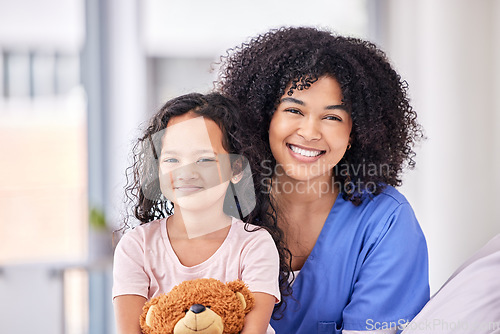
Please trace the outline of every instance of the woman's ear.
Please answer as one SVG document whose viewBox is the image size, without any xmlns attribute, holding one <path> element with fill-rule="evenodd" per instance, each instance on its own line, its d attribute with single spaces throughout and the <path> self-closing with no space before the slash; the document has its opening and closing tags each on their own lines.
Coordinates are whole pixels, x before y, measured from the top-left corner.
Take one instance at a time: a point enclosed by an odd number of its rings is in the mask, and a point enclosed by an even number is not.
<svg viewBox="0 0 500 334">
<path fill-rule="evenodd" d="M 352 135 L 352 131 L 351 134 L 350 134 L 346 149 L 346 151 L 350 150 L 353 140 Z"/>
</svg>

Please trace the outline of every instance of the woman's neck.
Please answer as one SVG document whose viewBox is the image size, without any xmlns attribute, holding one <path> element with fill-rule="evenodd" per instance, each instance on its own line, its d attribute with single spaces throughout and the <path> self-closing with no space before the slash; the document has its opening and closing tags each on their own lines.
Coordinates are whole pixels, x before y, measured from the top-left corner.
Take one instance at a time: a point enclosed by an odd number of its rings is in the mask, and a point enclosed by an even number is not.
<svg viewBox="0 0 500 334">
<path fill-rule="evenodd" d="M 285 205 L 292 204 L 295 206 L 299 206 L 304 205 L 310 207 L 324 207 L 326 204 L 334 202 L 338 194 L 338 190 L 331 175 L 322 175 L 313 179 L 306 180 L 304 181 L 291 178 L 284 174 L 280 175 L 276 175 L 273 180 L 273 186 L 271 191 L 275 200 Z"/>
<path fill-rule="evenodd" d="M 278 217 L 278 223 L 284 234 L 284 239 L 287 247 L 292 255 L 292 268 L 295 270 L 301 269 L 315 245 L 325 222 L 336 200 L 339 191 L 330 175 L 326 175 L 312 180 L 302 181 L 293 180 L 288 177 L 276 177 L 273 181 L 272 198 L 275 203 Z"/>
</svg>

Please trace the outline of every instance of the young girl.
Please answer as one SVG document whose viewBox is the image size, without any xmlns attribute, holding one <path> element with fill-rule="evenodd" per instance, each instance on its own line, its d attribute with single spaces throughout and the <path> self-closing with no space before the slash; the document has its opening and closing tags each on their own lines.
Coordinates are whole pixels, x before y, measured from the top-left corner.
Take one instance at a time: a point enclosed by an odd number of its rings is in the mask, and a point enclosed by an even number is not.
<svg viewBox="0 0 500 334">
<path fill-rule="evenodd" d="M 422 135 L 414 112 L 409 103 L 406 84 L 392 67 L 383 53 L 375 45 L 362 40 L 335 35 L 313 28 L 299 27 L 274 30 L 256 37 L 228 53 L 223 64 L 219 86 L 223 93 L 236 99 L 246 110 L 240 112 L 245 124 L 253 124 L 248 129 L 248 145 L 259 147 L 265 156 L 265 174 L 269 179 L 267 191 L 271 194 L 278 222 L 284 233 L 282 240 L 291 253 L 290 259 L 294 275 L 293 292 L 281 319 L 271 322 L 277 333 L 351 333 L 361 331 L 373 333 L 395 333 L 398 327 L 414 317 L 429 298 L 427 250 L 424 235 L 409 203 L 393 186 L 400 186 L 403 167 L 415 165 L 413 145 Z"/>
<path fill-rule="evenodd" d="M 143 306 L 148 299 L 169 291 L 182 281 L 198 278 L 215 278 L 225 282 L 241 278 L 255 295 L 255 307 L 246 315 L 243 333 L 259 333 L 274 332 L 269 325 L 271 314 L 275 303 L 280 300 L 279 276 L 280 262 L 283 250 L 278 251 L 271 235 L 279 232 L 276 227 L 262 219 L 257 222 L 266 229 L 255 227 L 229 215 L 248 215 L 255 203 L 248 195 L 248 187 L 253 192 L 253 183 L 248 171 L 247 161 L 241 156 L 236 156 L 241 146 L 235 135 L 237 108 L 233 102 L 219 94 L 213 93 L 208 95 L 194 94 L 184 95 L 167 102 L 154 117 L 135 147 L 131 183 L 128 187 L 129 198 L 134 201 L 134 215 L 142 224 L 125 234 L 118 244 L 115 252 L 113 298 L 116 320 L 119 333 L 141 333 L 139 319 Z M 238 201 L 227 204 L 238 194 Z"/>
</svg>

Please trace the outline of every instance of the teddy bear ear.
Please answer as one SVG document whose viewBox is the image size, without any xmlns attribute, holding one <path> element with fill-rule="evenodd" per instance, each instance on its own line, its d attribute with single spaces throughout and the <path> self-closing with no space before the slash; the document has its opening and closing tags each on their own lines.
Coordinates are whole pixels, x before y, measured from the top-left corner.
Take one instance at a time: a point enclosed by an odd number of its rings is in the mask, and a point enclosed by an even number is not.
<svg viewBox="0 0 500 334">
<path fill-rule="evenodd" d="M 242 303 L 242 304 L 246 314 L 247 313 L 253 308 L 254 303 L 254 299 L 253 295 L 250 291 L 247 286 L 243 281 L 239 280 L 237 280 L 230 282 L 226 283 L 229 289 L 235 292 L 236 296 Z"/>
<path fill-rule="evenodd" d="M 243 307 L 243 309 L 246 309 L 247 304 L 245 300 L 245 298 L 242 293 L 238 292 L 235 293 L 237 298 L 241 303 Z"/>
<path fill-rule="evenodd" d="M 148 302 L 144 307 L 140 319 L 140 325 L 142 329 L 143 333 L 151 333 L 151 332 L 153 328 L 153 324 L 152 323 L 157 312 L 157 306 L 154 304 L 150 304 L 150 302 Z"/>
<path fill-rule="evenodd" d="M 156 305 L 153 305 L 148 309 L 145 320 L 145 324 L 149 327 L 153 326 L 152 325 L 152 320 L 155 315 L 156 307 Z"/>
</svg>

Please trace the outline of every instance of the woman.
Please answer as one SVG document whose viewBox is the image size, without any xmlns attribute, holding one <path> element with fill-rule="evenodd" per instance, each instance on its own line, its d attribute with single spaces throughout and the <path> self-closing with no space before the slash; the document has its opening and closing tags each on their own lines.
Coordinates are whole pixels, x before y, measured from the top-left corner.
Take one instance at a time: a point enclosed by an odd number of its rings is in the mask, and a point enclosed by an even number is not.
<svg viewBox="0 0 500 334">
<path fill-rule="evenodd" d="M 283 241 L 290 252 L 289 263 L 293 271 L 293 295 L 285 298 L 285 304 L 276 309 L 272 325 L 277 333 L 335 333 L 355 331 L 392 332 L 413 318 L 429 299 L 427 249 L 425 239 L 409 203 L 393 186 L 400 186 L 403 167 L 415 167 L 413 144 L 423 136 L 406 94 L 407 86 L 391 66 L 383 53 L 372 44 L 361 40 L 334 35 L 314 28 L 282 28 L 259 36 L 231 51 L 223 60 L 218 89 L 237 100 L 244 107 L 243 124 L 253 124 L 240 131 L 246 131 L 247 147 L 260 147 L 266 157 L 260 166 L 268 178 L 262 188 L 269 192 L 273 205 L 270 210 L 284 234 Z"/>
</svg>

